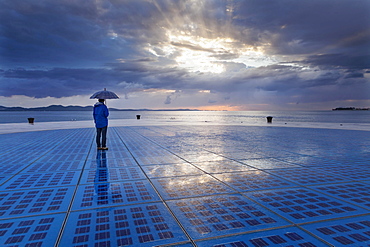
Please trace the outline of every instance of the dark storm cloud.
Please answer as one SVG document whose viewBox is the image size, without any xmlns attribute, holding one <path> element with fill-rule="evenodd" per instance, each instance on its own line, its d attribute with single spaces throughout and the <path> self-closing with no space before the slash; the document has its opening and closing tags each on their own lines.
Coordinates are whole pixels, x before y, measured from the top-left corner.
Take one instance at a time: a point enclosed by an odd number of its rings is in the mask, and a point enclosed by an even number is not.
<svg viewBox="0 0 370 247">
<path fill-rule="evenodd" d="M 46 97 L 51 95 L 54 97 L 65 97 L 78 95 L 87 93 L 92 89 L 96 90 L 101 89 L 102 85 L 121 91 L 131 83 L 142 85 L 141 89 L 152 88 L 183 88 L 181 78 L 188 74 L 184 71 L 169 68 L 165 69 L 144 64 L 142 63 L 152 60 L 142 59 L 135 62 L 110 64 L 105 68 L 90 68 L 86 69 L 76 68 L 78 69 L 71 68 L 35 69 L 28 69 L 19 68 L 0 71 L 0 75 L 9 82 L 0 85 L 0 93 L 2 96 L 21 95 L 25 95 L 38 98 Z M 152 78 L 160 78 L 160 83 Z"/>
<path fill-rule="evenodd" d="M 284 97 L 290 94 L 303 95 L 312 92 L 318 94 L 313 99 L 326 98 L 316 88 L 328 86 L 355 85 L 368 82 L 365 75 L 370 68 L 370 2 L 366 0 L 346 1 L 319 0 L 301 1 L 292 0 L 264 1 L 247 0 L 241 1 L 202 1 L 168 0 L 147 1 L 139 0 L 84 1 L 18 0 L 2 0 L 0 4 L 0 47 L 1 77 L 0 96 L 23 95 L 34 97 L 59 97 L 86 94 L 86 88 L 100 89 L 103 84 L 114 90 L 123 90 L 131 84 L 143 88 L 182 90 L 211 90 L 230 93 L 245 91 L 274 91 Z M 175 59 L 182 52 L 174 50 L 169 56 L 166 49 L 182 49 L 207 53 L 210 58 L 218 59 L 225 68 L 225 73 L 217 74 L 205 73 L 198 71 L 190 72 L 179 66 Z M 277 57 L 280 62 L 273 65 L 265 65 L 257 68 L 241 62 L 241 50 L 246 47 L 260 48 L 268 55 Z M 202 46 L 190 40 L 169 40 L 168 32 L 209 39 L 230 38 L 233 51 Z M 164 101 L 168 105 L 172 98 L 168 96 Z"/>
<path fill-rule="evenodd" d="M 353 72 L 348 73 L 345 77 L 346 79 L 349 78 L 364 78 L 364 74 L 360 72 L 355 71 Z"/>
<path fill-rule="evenodd" d="M 279 1 L 269 1 L 262 5 L 259 1 L 242 1 L 235 11 L 235 20 L 239 28 L 245 28 L 244 31 L 247 35 L 244 37 L 249 42 L 259 43 L 268 42 L 272 45 L 270 51 L 279 54 L 308 54 L 333 50 L 335 51 L 349 49 L 353 52 L 356 51 L 361 51 L 370 44 L 369 34 L 370 22 L 370 2 L 366 0 L 361 0 L 353 2 L 343 0 L 335 1 L 320 0 L 306 1 L 285 0 Z"/>
<path fill-rule="evenodd" d="M 101 88 L 102 82 L 105 82 L 104 85 L 111 86 L 115 86 L 120 80 L 120 73 L 113 73 L 109 70 L 105 69 L 81 69 L 59 68 L 54 68 L 49 70 L 34 70 L 16 69 L 3 71 L 2 75 L 9 83 L 1 85 L 0 91 L 2 96 L 21 95 L 25 95 L 38 98 L 46 97 L 51 95 L 54 97 L 61 97 L 72 96 L 82 94 L 86 94 L 86 90 L 97 89 Z"/>
<path fill-rule="evenodd" d="M 327 69 L 343 68 L 352 69 L 365 69 L 370 68 L 370 54 L 357 55 L 347 54 L 326 54 L 324 55 L 315 55 L 307 57 L 308 58 L 304 61 L 300 61 L 303 63 L 310 64 L 308 65 L 314 66 L 318 66 Z"/>
<path fill-rule="evenodd" d="M 65 66 L 101 66 L 102 63 L 118 58 L 120 53 L 130 55 L 130 49 L 126 49 L 130 45 L 129 41 L 118 39 L 108 35 L 109 31 L 109 23 L 104 20 L 103 10 L 93 1 L 57 1 L 59 2 L 40 0 L 42 1 L 2 1 L 0 6 L 1 26 L 1 56 L 6 65 L 23 66 L 39 65 L 51 67 L 60 65 Z"/>
</svg>

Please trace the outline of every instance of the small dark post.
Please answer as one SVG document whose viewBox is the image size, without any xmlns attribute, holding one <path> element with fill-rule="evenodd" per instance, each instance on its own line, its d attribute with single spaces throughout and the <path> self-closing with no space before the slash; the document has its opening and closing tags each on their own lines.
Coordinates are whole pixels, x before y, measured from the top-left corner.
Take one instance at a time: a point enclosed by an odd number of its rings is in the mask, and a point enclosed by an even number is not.
<svg viewBox="0 0 370 247">
<path fill-rule="evenodd" d="M 273 117 L 272 116 L 268 116 L 267 119 L 267 123 L 272 123 L 272 119 Z"/>
<path fill-rule="evenodd" d="M 139 120 L 141 116 L 140 115 L 136 115 L 137 120 Z"/>
<path fill-rule="evenodd" d="M 34 124 L 34 118 L 28 118 L 29 125 L 30 124 Z"/>
</svg>

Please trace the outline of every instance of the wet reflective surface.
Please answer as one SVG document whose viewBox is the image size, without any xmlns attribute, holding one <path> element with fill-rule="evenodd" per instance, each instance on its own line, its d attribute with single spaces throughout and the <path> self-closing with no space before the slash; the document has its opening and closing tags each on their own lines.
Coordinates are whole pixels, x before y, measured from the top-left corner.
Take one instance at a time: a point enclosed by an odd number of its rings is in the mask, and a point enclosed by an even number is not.
<svg viewBox="0 0 370 247">
<path fill-rule="evenodd" d="M 95 129 L 75 129 L 5 134 L 1 135 L 0 188 L 0 246 L 7 246 L 186 246 L 370 246 L 370 131 L 361 131 L 295 128 L 226 126 L 173 126 L 110 127 L 108 131 L 108 151 L 97 151 L 94 145 Z"/>
</svg>

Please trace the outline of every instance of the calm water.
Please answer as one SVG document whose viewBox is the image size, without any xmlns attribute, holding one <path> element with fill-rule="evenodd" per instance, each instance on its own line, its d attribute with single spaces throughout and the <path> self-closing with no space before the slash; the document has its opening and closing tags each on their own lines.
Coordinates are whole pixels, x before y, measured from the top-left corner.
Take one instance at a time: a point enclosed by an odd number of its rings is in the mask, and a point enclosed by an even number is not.
<svg viewBox="0 0 370 247">
<path fill-rule="evenodd" d="M 332 123 L 370 123 L 370 111 L 237 111 L 233 112 L 215 111 L 111 111 L 109 119 L 135 119 L 137 115 L 141 115 L 141 118 L 165 121 L 201 121 L 233 123 L 239 122 L 252 123 L 266 122 L 266 116 L 273 116 L 273 121 L 284 122 L 309 122 Z M 0 123 L 17 123 L 28 122 L 27 118 L 31 117 L 35 118 L 35 122 L 75 121 L 92 120 L 92 113 L 88 111 L 60 111 L 56 112 L 48 111 L 43 112 L 39 111 L 31 112 L 21 111 L 19 112 L 0 112 Z"/>
</svg>

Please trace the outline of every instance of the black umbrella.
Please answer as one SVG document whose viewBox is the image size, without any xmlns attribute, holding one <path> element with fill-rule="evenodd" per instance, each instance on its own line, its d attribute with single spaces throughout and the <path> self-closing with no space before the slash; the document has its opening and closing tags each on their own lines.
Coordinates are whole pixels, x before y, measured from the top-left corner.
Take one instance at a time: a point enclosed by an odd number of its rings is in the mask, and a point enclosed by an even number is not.
<svg viewBox="0 0 370 247">
<path fill-rule="evenodd" d="M 119 97 L 114 92 L 108 91 L 107 91 L 105 87 L 103 91 L 100 91 L 96 92 L 89 98 L 92 99 L 118 99 Z"/>
</svg>

